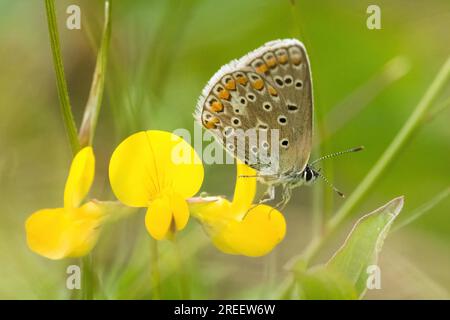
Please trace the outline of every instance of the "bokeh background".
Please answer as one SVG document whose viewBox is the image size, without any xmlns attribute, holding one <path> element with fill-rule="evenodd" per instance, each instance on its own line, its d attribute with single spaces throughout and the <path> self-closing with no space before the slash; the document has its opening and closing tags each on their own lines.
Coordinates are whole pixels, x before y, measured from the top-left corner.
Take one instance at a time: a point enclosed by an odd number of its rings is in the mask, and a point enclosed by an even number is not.
<svg viewBox="0 0 450 320">
<path fill-rule="evenodd" d="M 295 8 L 289 0 L 142 0 L 113 2 L 112 37 L 104 100 L 94 144 L 97 161 L 97 175 L 90 197 L 113 201 L 107 177 L 107 168 L 110 155 L 119 142 L 131 133 L 145 129 L 194 129 L 192 113 L 204 84 L 220 66 L 273 39 L 297 37 L 306 43 L 312 66 L 316 107 L 316 128 L 322 129 L 322 140 L 316 132 L 315 153 L 335 151 L 362 144 L 366 147 L 364 152 L 328 161 L 325 167 L 327 175 L 344 192 L 351 193 L 379 157 L 410 114 L 450 52 L 450 2 L 446 0 L 394 0 L 296 1 Z M 78 260 L 50 261 L 31 252 L 26 246 L 24 224 L 26 217 L 37 209 L 61 206 L 63 198 L 63 189 L 71 158 L 71 153 L 60 114 L 43 0 L 24 1 L 0 0 L 0 299 L 66 299 L 73 294 L 65 288 L 66 267 Z M 298 188 L 284 212 L 288 225 L 286 238 L 270 255 L 259 259 L 225 255 L 214 248 L 197 222 L 192 219 L 187 229 L 180 235 L 185 271 L 188 275 L 193 298 L 267 298 L 286 273 L 283 267 L 290 258 L 301 252 L 311 235 L 311 216 L 314 188 L 321 190 L 322 209 L 327 217 L 344 202 L 319 182 L 311 188 Z M 450 201 L 448 197 L 411 224 L 389 235 L 381 255 L 382 289 L 368 292 L 366 298 L 448 299 L 450 286 Z M 357 217 L 380 206 L 398 195 L 406 195 L 405 206 L 399 218 L 404 219 L 416 208 L 449 187 L 450 114 L 448 109 L 441 112 L 423 128 L 396 160 L 381 181 L 354 213 L 352 221 L 330 242 L 319 261 L 325 261 L 340 244 Z M 150 240 L 144 226 L 144 212 L 138 213 L 107 227 L 92 255 L 101 286 L 98 298 L 150 299 Z M 76 121 L 80 124 L 92 77 L 103 18 L 103 1 L 57 0 L 56 5 L 65 70 Z M 208 165 L 202 190 L 214 194 L 232 195 L 234 184 L 234 166 Z M 171 242 L 163 242 L 161 246 L 163 298 L 179 298 L 178 275 Z M 78 4 L 82 11 L 82 30 L 65 29 L 66 9 L 69 4 Z M 368 30 L 366 9 L 372 3 L 381 7 L 382 30 Z M 448 85 L 441 100 L 450 93 Z"/>
</svg>

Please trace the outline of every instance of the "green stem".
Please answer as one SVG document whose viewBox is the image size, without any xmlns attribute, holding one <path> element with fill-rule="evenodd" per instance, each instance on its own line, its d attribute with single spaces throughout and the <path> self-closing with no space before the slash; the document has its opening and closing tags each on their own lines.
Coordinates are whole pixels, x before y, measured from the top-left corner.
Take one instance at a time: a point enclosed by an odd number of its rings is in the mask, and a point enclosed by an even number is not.
<svg viewBox="0 0 450 320">
<path fill-rule="evenodd" d="M 81 146 L 91 145 L 92 143 L 101 107 L 104 89 L 105 77 L 107 63 L 111 36 L 111 15 L 112 5 L 110 0 L 105 0 L 105 15 L 103 31 L 101 43 L 97 58 L 88 100 L 86 105 L 79 136 Z"/>
<path fill-rule="evenodd" d="M 318 252 L 326 241 L 331 235 L 346 219 L 365 196 L 370 192 L 386 170 L 392 163 L 422 125 L 427 113 L 441 90 L 450 78 L 450 56 L 446 61 L 424 95 L 407 121 L 377 162 L 349 198 L 338 211 L 330 220 L 327 225 L 326 231 L 321 239 L 314 239 L 307 247 L 303 255 L 294 264 L 294 270 L 298 264 L 307 262 L 308 263 L 315 258 Z"/>
<path fill-rule="evenodd" d="M 411 139 L 413 135 L 421 126 L 422 122 L 437 96 L 440 91 L 447 82 L 450 75 L 450 57 L 449 57 L 432 83 L 418 104 L 415 109 L 400 131 L 368 174 L 353 193 L 330 221 L 328 225 L 329 229 L 333 229 L 340 225 L 343 221 L 367 194 L 390 165 Z"/>
<path fill-rule="evenodd" d="M 391 228 L 390 233 L 394 232 L 413 222 L 432 209 L 445 199 L 450 195 L 450 187 L 447 187 L 446 189 L 434 197 L 432 199 L 415 210 L 408 216 L 403 220 L 401 220 L 397 223 Z"/>
<path fill-rule="evenodd" d="M 152 238 L 150 239 L 151 243 L 150 251 L 151 253 L 151 271 L 152 293 L 152 298 L 153 300 L 157 300 L 161 299 L 161 287 L 160 280 L 161 278 L 159 270 L 159 260 L 158 245 L 158 241 Z"/>
<path fill-rule="evenodd" d="M 313 194 L 312 227 L 312 238 L 320 237 L 324 229 L 325 217 L 326 219 L 324 212 L 330 208 L 330 204 L 329 197 L 324 200 L 324 190 L 326 186 L 321 187 L 323 188 L 315 188 L 312 190 Z M 296 0 L 289 0 L 292 14 L 293 36 L 303 40 L 311 56 L 314 56 L 312 51 L 313 51 L 305 34 L 302 27 L 300 12 L 301 9 L 299 4 L 297 4 Z M 316 108 L 317 116 L 316 122 L 318 126 L 317 134 L 314 139 L 318 139 L 327 133 L 327 129 L 323 120 L 324 116 L 322 108 Z M 327 150 L 328 145 L 324 145 L 324 149 L 320 149 L 320 145 L 314 152 L 319 155 L 322 151 Z M 318 97 L 313 97 L 315 102 L 315 107 L 320 104 L 318 102 Z"/>
<path fill-rule="evenodd" d="M 327 113 L 324 120 L 328 128 L 327 136 L 320 137 L 320 141 L 318 144 L 325 141 L 342 128 L 360 112 L 372 102 L 382 92 L 392 84 L 406 75 L 410 69 L 410 64 L 408 59 L 402 56 L 397 56 L 385 64 L 380 71 L 373 75 L 361 85 L 350 93 L 346 98 L 336 105 L 331 108 Z"/>
<path fill-rule="evenodd" d="M 181 299 L 185 300 L 190 298 L 190 291 L 189 280 L 186 273 L 185 268 L 183 268 L 183 260 L 179 244 L 177 240 L 176 236 L 174 236 L 173 242 L 174 248 L 175 246 L 177 265 L 180 282 L 181 295 Z"/>
<path fill-rule="evenodd" d="M 90 254 L 81 259 L 82 273 L 82 288 L 81 286 L 82 298 L 84 300 L 91 300 L 93 299 L 94 291 L 94 281 L 92 269 L 92 258 Z"/>
<path fill-rule="evenodd" d="M 77 131 L 71 107 L 67 86 L 61 54 L 59 39 L 59 35 L 57 25 L 54 0 L 45 0 L 47 19 L 54 66 L 56 75 L 58 94 L 60 102 L 60 106 L 66 131 L 71 147 L 73 154 L 76 154 L 80 148 L 80 145 L 77 136 Z"/>
</svg>

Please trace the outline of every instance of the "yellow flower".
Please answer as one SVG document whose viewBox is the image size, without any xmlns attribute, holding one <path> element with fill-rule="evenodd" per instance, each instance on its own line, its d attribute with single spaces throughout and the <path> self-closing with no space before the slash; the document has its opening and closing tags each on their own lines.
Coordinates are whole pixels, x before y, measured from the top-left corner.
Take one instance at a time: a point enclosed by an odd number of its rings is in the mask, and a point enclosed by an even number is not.
<svg viewBox="0 0 450 320">
<path fill-rule="evenodd" d="M 203 166 L 199 157 L 190 145 L 181 138 L 169 132 L 151 130 L 136 133 L 124 140 L 116 149 L 111 158 L 109 169 L 110 182 L 114 193 L 119 200 L 128 206 L 148 208 L 145 219 L 145 224 L 148 231 L 155 239 L 160 240 L 171 236 L 173 232 L 181 230 L 186 226 L 189 218 L 189 211 L 186 199 L 195 195 L 201 186 L 204 174 Z"/>
<path fill-rule="evenodd" d="M 89 191 L 92 184 L 95 172 L 95 158 L 91 147 L 86 147 L 77 153 L 73 160 L 66 183 L 64 193 L 64 208 L 43 209 L 35 212 L 26 220 L 25 226 L 28 246 L 33 251 L 41 255 L 50 259 L 59 259 L 67 257 L 79 257 L 84 255 L 91 251 L 95 244 L 98 238 L 104 217 L 103 211 L 99 204 L 93 201 L 88 202 L 80 206 L 81 203 Z"/>
<path fill-rule="evenodd" d="M 286 230 L 286 224 L 283 215 L 275 209 L 267 205 L 252 205 L 256 190 L 256 179 L 241 176 L 254 176 L 256 171 L 241 163 L 237 163 L 237 178 L 233 200 L 232 202 L 220 197 L 198 198 L 194 199 L 190 202 L 191 214 L 200 221 L 216 247 L 225 253 L 255 257 L 262 256 L 268 253 L 284 238 Z"/>
</svg>

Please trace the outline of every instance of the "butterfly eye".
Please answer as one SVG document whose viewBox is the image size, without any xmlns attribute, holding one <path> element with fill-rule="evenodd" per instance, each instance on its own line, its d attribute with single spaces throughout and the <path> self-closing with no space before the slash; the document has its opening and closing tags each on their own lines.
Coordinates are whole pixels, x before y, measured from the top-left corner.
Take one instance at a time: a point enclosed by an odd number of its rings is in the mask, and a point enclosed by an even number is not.
<svg viewBox="0 0 450 320">
<path fill-rule="evenodd" d="M 307 169 L 304 170 L 304 172 L 303 177 L 306 182 L 308 182 L 313 179 L 313 174 L 311 170 L 307 168 Z"/>
<path fill-rule="evenodd" d="M 248 95 L 247 93 L 247 99 L 250 101 L 255 101 L 256 100 L 256 96 L 253 94 L 249 93 Z"/>
<path fill-rule="evenodd" d="M 292 76 L 286 76 L 284 79 L 284 83 L 289 86 L 290 85 L 292 84 L 293 80 Z"/>
<path fill-rule="evenodd" d="M 268 102 L 264 102 L 263 105 L 263 109 L 267 111 L 271 111 L 272 109 L 272 105 Z"/>
<path fill-rule="evenodd" d="M 269 148 L 269 143 L 266 141 L 265 140 L 262 144 L 262 148 L 266 150 Z"/>
<path fill-rule="evenodd" d="M 303 86 L 303 82 L 301 80 L 297 80 L 295 83 L 295 87 L 298 89 L 301 89 Z"/>
<path fill-rule="evenodd" d="M 280 141 L 280 145 L 284 148 L 288 148 L 289 144 L 289 143 L 288 139 L 283 139 Z"/>
<path fill-rule="evenodd" d="M 278 123 L 281 125 L 285 125 L 287 123 L 287 119 L 286 116 L 281 115 L 281 116 L 278 117 Z"/>
<path fill-rule="evenodd" d="M 279 87 L 283 87 L 284 84 L 282 78 L 278 76 L 274 78 L 275 82 Z"/>
<path fill-rule="evenodd" d="M 234 144 L 230 143 L 226 145 L 228 146 L 227 147 L 230 151 L 234 151 L 235 149 L 235 148 Z"/>
<path fill-rule="evenodd" d="M 252 146 L 250 149 L 253 154 L 257 154 L 258 152 L 258 148 L 256 146 Z"/>
</svg>

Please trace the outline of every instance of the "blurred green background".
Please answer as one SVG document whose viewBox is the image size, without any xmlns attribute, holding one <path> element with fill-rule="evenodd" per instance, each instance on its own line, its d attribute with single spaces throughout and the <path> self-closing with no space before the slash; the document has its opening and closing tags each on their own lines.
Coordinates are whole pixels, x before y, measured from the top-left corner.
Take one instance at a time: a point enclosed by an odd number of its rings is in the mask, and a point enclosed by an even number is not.
<svg viewBox="0 0 450 320">
<path fill-rule="evenodd" d="M 96 183 L 89 196 L 104 200 L 113 200 L 107 177 L 107 168 L 110 155 L 119 142 L 131 133 L 145 129 L 172 130 L 183 127 L 193 130 L 192 113 L 203 86 L 220 66 L 273 39 L 299 37 L 306 45 L 312 65 L 316 113 L 316 128 L 322 127 L 330 135 L 321 146 L 322 151 L 335 151 L 362 144 L 367 148 L 363 153 L 330 160 L 325 167 L 331 180 L 346 193 L 351 193 L 379 157 L 410 114 L 450 52 L 450 2 L 446 0 L 394 0 L 297 1 L 295 8 L 289 0 L 167 0 L 113 1 L 112 35 L 104 101 L 94 142 L 97 164 Z M 35 0 L 22 1 L 0 0 L 0 299 L 63 299 L 72 296 L 65 286 L 66 267 L 78 260 L 51 261 L 32 253 L 26 246 L 24 224 L 26 217 L 37 209 L 61 206 L 63 199 L 63 189 L 71 158 L 71 153 L 61 118 L 49 42 L 44 2 Z M 320 181 L 312 187 L 295 189 L 293 198 L 284 211 L 288 226 L 286 238 L 270 255 L 260 258 L 235 257 L 223 254 L 214 248 L 197 222 L 192 219 L 180 236 L 182 249 L 193 298 L 267 298 L 277 283 L 286 276 L 285 263 L 304 248 L 311 234 L 312 189 L 324 187 Z M 415 222 L 389 236 L 381 255 L 382 289 L 369 291 L 366 298 L 431 298 L 448 299 L 450 286 L 450 199 L 447 198 Z M 447 108 L 427 124 L 400 155 L 381 181 L 354 213 L 355 218 L 376 208 L 398 195 L 405 195 L 405 207 L 399 219 L 404 219 L 415 209 L 449 186 L 450 113 Z M 150 240 L 144 226 L 144 212 L 140 212 L 105 229 L 92 255 L 101 287 L 98 298 L 150 299 Z M 79 126 L 89 91 L 103 20 L 103 1 L 57 0 L 56 5 L 65 70 L 76 121 Z M 208 165 L 202 190 L 214 194 L 232 195 L 234 184 L 234 166 Z M 171 243 L 163 242 L 162 251 L 163 298 L 179 298 L 178 278 Z M 82 30 L 65 29 L 66 7 L 71 4 L 80 5 L 82 17 Z M 375 3 L 381 7 L 382 30 L 369 30 L 366 26 L 367 6 Z M 328 189 L 324 189 L 324 210 L 328 216 L 343 202 Z M 324 261 L 334 252 L 350 229 L 350 222 L 342 233 L 330 242 L 320 261 Z M 442 97 L 450 92 L 448 84 Z"/>
</svg>

